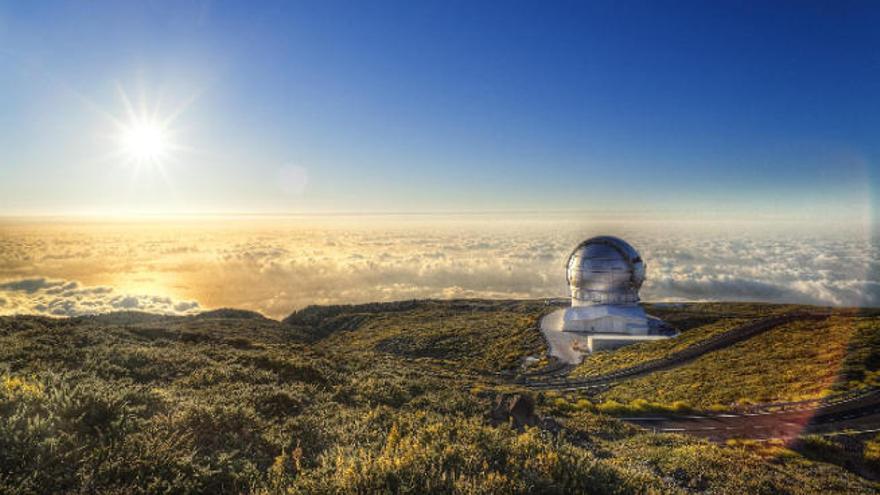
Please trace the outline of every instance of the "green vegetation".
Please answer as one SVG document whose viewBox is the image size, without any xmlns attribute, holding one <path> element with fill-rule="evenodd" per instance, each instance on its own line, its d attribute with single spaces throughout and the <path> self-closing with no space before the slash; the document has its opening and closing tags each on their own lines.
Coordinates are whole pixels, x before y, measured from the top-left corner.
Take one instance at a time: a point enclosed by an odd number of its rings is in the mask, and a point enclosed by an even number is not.
<svg viewBox="0 0 880 495">
<path fill-rule="evenodd" d="M 880 332 L 880 316 L 873 317 L 865 317 L 851 320 L 851 338 L 847 345 L 846 357 L 839 371 L 839 377 L 835 388 L 844 389 L 860 388 L 869 385 L 880 385 Z"/>
<path fill-rule="evenodd" d="M 467 301 L 424 304 L 416 311 L 364 314 L 355 313 L 347 318 L 362 316 L 355 327 L 332 332 L 320 343 L 320 347 L 333 349 L 342 347 L 364 351 L 385 353 L 406 358 L 417 359 L 439 365 L 450 365 L 457 369 L 463 368 L 483 372 L 495 372 L 520 366 L 525 356 L 541 356 L 544 352 L 544 345 L 538 327 L 540 314 L 550 309 L 539 303 L 527 302 L 502 305 Z"/>
<path fill-rule="evenodd" d="M 587 356 L 581 364 L 572 372 L 572 376 L 587 377 L 602 375 L 647 362 L 667 357 L 688 347 L 756 319 L 784 313 L 804 308 L 794 305 L 771 305 L 759 303 L 674 303 L 674 304 L 646 304 L 647 312 L 667 322 L 680 331 L 680 335 L 674 339 L 643 342 L 617 350 L 601 351 Z"/>
<path fill-rule="evenodd" d="M 839 466 L 795 453 L 774 456 L 738 445 L 716 445 L 691 437 L 650 434 L 603 414 L 610 406 L 551 393 L 536 396 L 539 415 L 553 415 L 564 427 L 558 432 L 533 428 L 520 432 L 506 425 L 492 426 L 485 417 L 498 390 L 513 388 L 487 372 L 516 367 L 525 356 L 541 354 L 542 345 L 531 328 L 546 307 L 538 302 L 427 301 L 343 307 L 308 308 L 280 323 L 251 313 L 225 310 L 186 318 L 124 313 L 87 318 L 57 319 L 24 316 L 0 318 L 0 493 L 555 493 L 871 493 L 877 485 Z M 857 348 L 860 362 L 872 361 L 872 344 Z M 847 361 L 844 367 L 858 380 L 859 363 Z M 640 407 L 660 407 L 645 400 Z"/>
<path fill-rule="evenodd" d="M 685 365 L 625 382 L 601 394 L 600 399 L 626 403 L 647 398 L 665 405 L 684 400 L 698 409 L 718 409 L 727 406 L 782 401 L 792 401 L 818 398 L 838 389 L 852 389 L 876 384 L 880 361 L 875 356 L 880 317 L 835 316 L 822 321 L 795 321 L 724 349 L 707 354 Z"/>
<path fill-rule="evenodd" d="M 880 318 L 873 316 L 856 316 L 840 314 L 821 321 L 806 320 L 789 323 L 727 348 L 708 354 L 680 367 L 624 382 L 600 395 L 600 399 L 628 403 L 642 398 L 665 404 L 686 401 L 698 409 L 717 409 L 724 406 L 819 398 L 836 390 L 845 390 L 877 385 L 880 368 Z"/>
<path fill-rule="evenodd" d="M 643 399 L 637 399 L 627 404 L 622 403 L 612 400 L 597 403 L 581 396 L 576 392 L 572 392 L 563 394 L 555 391 L 544 392 L 545 410 L 549 413 L 555 415 L 567 415 L 573 412 L 579 412 L 583 411 L 615 416 L 645 414 L 657 414 L 670 413 L 677 414 L 693 412 L 694 410 L 688 403 L 681 401 L 670 404 L 664 404 Z"/>
<path fill-rule="evenodd" d="M 692 345 L 709 338 L 732 329 L 749 321 L 743 318 L 727 318 L 683 331 L 677 338 L 643 342 L 615 350 L 600 351 L 586 356 L 583 362 L 572 372 L 572 376 L 597 376 L 602 375 L 643 363 L 667 357 Z"/>
</svg>

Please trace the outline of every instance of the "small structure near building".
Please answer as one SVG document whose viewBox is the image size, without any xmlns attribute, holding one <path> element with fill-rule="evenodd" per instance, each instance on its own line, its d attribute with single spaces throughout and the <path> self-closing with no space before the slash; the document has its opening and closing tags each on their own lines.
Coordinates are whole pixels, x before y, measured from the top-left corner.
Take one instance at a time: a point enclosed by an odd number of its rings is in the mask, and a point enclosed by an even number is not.
<svg viewBox="0 0 880 495">
<path fill-rule="evenodd" d="M 580 362 L 584 348 L 590 352 L 615 348 L 642 341 L 662 339 L 676 336 L 677 332 L 659 319 L 647 315 L 639 303 L 639 291 L 645 279 L 646 267 L 640 255 L 631 245 L 619 238 L 610 236 L 598 236 L 583 241 L 573 250 L 568 259 L 566 275 L 571 295 L 571 306 L 547 316 L 542 322 L 542 329 L 550 344 L 552 354 L 567 362 Z"/>
</svg>

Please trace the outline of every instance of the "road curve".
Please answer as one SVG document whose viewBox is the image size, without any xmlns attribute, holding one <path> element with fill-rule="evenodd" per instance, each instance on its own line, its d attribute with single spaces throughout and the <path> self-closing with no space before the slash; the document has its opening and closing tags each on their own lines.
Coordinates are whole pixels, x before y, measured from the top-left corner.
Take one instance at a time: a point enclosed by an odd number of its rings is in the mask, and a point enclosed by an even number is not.
<svg viewBox="0 0 880 495">
<path fill-rule="evenodd" d="M 631 379 L 683 365 L 703 355 L 735 344 L 782 325 L 799 320 L 825 320 L 829 315 L 820 313 L 793 312 L 782 315 L 769 317 L 742 325 L 693 345 L 664 358 L 647 362 L 603 375 L 579 379 L 556 379 L 555 373 L 550 375 L 554 379 L 543 379 L 539 376 L 526 376 L 522 378 L 522 385 L 535 390 L 573 390 L 606 387 L 616 382 Z"/>
<path fill-rule="evenodd" d="M 702 437 L 715 441 L 723 441 L 731 438 L 768 439 L 790 439 L 805 434 L 835 435 L 842 432 L 858 434 L 875 434 L 880 431 L 880 388 L 865 391 L 849 392 L 818 400 L 753 405 L 748 411 L 713 414 L 653 415 L 624 417 L 619 419 L 659 432 L 684 433 Z M 581 379 L 559 378 L 562 374 L 570 371 L 574 366 L 558 363 L 520 377 L 521 384 L 534 390 L 575 390 L 608 387 L 618 382 L 683 365 L 707 353 L 722 349 L 793 321 L 826 319 L 830 315 L 822 313 L 793 312 L 765 318 L 742 325 L 689 347 L 662 359 L 647 362 L 608 374 Z"/>
<path fill-rule="evenodd" d="M 621 420 L 647 428 L 656 432 L 685 433 L 706 438 L 715 441 L 721 441 L 732 438 L 771 439 L 771 438 L 790 439 L 805 434 L 832 434 L 846 430 L 856 433 L 874 433 L 880 430 L 880 390 L 873 390 L 857 396 L 820 405 L 816 407 L 776 411 L 767 410 L 745 413 L 716 414 L 706 415 L 647 415 L 620 418 Z"/>
</svg>

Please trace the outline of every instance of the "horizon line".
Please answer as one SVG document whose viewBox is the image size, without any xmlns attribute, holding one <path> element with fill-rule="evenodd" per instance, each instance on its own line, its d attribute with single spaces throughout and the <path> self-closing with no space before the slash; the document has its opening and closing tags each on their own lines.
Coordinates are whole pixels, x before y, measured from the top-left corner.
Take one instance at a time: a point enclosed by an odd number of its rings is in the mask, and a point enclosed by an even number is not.
<svg viewBox="0 0 880 495">
<path fill-rule="evenodd" d="M 649 212 L 638 210 L 580 209 L 508 209 L 466 210 L 432 210 L 410 211 L 388 210 L 360 211 L 343 210 L 333 211 L 187 211 L 183 212 L 165 211 L 136 211 L 114 212 L 81 211 L 77 212 L 32 212 L 0 213 L 0 221 L 41 220 L 121 220 L 207 218 L 294 218 L 298 217 L 313 218 L 352 217 L 432 217 L 522 215 L 587 215 L 600 216 L 602 220 L 641 221 L 653 221 L 697 223 L 722 220 L 726 222 L 745 223 L 770 223 L 781 222 L 822 224 L 827 223 L 841 224 L 840 219 L 829 219 L 817 220 L 809 215 L 793 215 L 752 213 L 747 215 L 742 213 L 703 211 L 695 219 L 693 210 L 667 208 L 669 209 L 655 209 Z M 668 216 L 687 213 L 689 218 L 673 219 Z M 854 219 L 846 224 L 865 226 L 864 222 Z M 868 223 L 880 224 L 880 220 Z"/>
</svg>

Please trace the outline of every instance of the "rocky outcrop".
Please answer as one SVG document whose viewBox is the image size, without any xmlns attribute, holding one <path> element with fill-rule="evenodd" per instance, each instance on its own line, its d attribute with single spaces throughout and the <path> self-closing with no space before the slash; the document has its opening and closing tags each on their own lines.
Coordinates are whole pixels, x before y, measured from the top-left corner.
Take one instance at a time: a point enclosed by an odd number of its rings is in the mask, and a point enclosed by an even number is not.
<svg viewBox="0 0 880 495">
<path fill-rule="evenodd" d="M 505 393 L 496 395 L 494 403 L 487 416 L 490 423 L 497 426 L 507 424 L 519 431 L 524 431 L 526 427 L 537 427 L 555 433 L 561 430 L 561 426 L 551 417 L 542 418 L 535 414 L 535 401 L 530 395 L 522 394 L 509 394 Z"/>
</svg>

